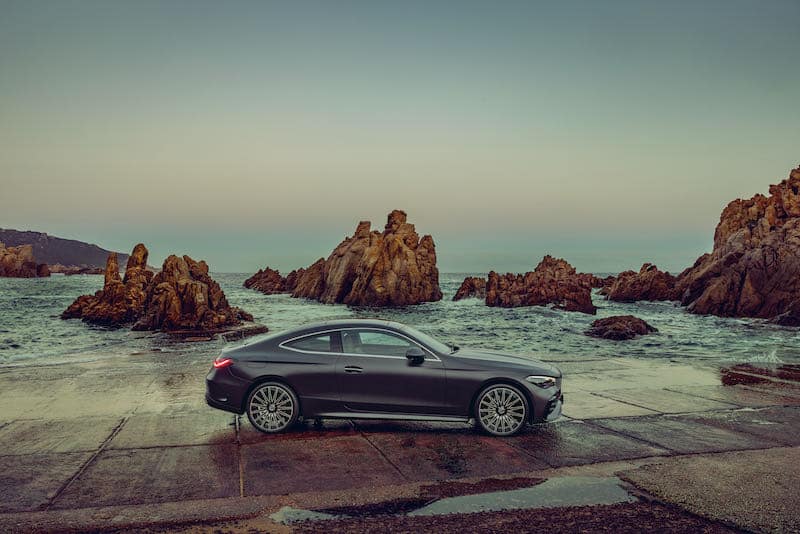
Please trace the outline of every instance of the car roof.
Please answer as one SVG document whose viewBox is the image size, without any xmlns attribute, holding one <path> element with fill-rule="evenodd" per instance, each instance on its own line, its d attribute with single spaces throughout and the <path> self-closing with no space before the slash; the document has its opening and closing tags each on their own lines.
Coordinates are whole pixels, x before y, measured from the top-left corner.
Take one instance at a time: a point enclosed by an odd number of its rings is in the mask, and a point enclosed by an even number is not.
<svg viewBox="0 0 800 534">
<path fill-rule="evenodd" d="M 227 349 L 229 351 L 233 351 L 241 348 L 255 346 L 264 343 L 280 343 L 290 338 L 299 337 L 321 330 L 330 330 L 344 328 L 387 328 L 403 332 L 408 332 L 407 327 L 400 323 L 386 320 L 376 319 L 357 319 L 343 319 L 331 320 L 308 323 L 298 327 L 291 328 L 281 331 L 268 333 L 263 335 L 250 338 Z"/>
<path fill-rule="evenodd" d="M 405 325 L 392 321 L 377 319 L 337 319 L 310 323 L 306 324 L 296 328 L 288 330 L 283 333 L 296 333 L 324 329 L 350 328 L 367 327 L 387 328 L 398 330 L 405 330 Z"/>
</svg>

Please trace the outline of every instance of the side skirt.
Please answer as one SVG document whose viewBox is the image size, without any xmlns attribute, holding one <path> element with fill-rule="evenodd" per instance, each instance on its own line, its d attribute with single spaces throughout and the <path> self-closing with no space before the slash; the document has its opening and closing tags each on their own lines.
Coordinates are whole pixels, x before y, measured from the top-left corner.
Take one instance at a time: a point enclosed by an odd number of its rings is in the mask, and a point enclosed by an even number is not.
<svg viewBox="0 0 800 534">
<path fill-rule="evenodd" d="M 314 414 L 314 418 L 351 419 L 389 420 L 404 421 L 426 421 L 449 422 L 468 423 L 471 419 L 467 417 L 432 415 L 408 414 L 382 413 L 378 412 L 328 412 Z"/>
</svg>

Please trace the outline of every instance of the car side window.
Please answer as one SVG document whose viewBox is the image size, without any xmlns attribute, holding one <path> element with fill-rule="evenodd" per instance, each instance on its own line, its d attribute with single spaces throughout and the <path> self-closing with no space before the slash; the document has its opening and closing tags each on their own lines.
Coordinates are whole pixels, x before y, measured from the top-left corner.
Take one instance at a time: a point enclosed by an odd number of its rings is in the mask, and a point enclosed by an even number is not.
<svg viewBox="0 0 800 534">
<path fill-rule="evenodd" d="M 353 331 L 344 331 L 342 339 L 344 352 L 356 354 L 375 355 L 404 357 L 409 348 L 417 346 L 403 337 L 386 332 L 366 330 L 355 330 Z"/>
<path fill-rule="evenodd" d="M 287 343 L 285 345 L 290 348 L 302 351 L 315 352 L 333 352 L 331 334 L 325 334 L 321 335 L 312 335 L 300 338 Z"/>
</svg>

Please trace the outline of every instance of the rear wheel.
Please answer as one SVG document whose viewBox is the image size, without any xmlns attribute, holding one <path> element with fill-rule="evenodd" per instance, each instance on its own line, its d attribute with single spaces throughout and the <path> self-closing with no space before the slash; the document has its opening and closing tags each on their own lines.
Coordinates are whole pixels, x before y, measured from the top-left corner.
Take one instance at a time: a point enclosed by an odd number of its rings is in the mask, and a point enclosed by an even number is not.
<svg viewBox="0 0 800 534">
<path fill-rule="evenodd" d="M 483 389 L 477 398 L 475 406 L 475 416 L 477 424 L 483 431 L 496 436 L 510 436 L 520 431 L 524 426 L 528 418 L 528 403 L 523 393 L 515 387 L 507 384 L 494 384 Z"/>
<path fill-rule="evenodd" d="M 296 422 L 299 415 L 299 403 L 295 394 L 288 386 L 278 382 L 265 382 L 255 387 L 248 397 L 246 413 L 250 422 L 257 430 L 266 433 L 275 433 L 282 432 Z"/>
</svg>

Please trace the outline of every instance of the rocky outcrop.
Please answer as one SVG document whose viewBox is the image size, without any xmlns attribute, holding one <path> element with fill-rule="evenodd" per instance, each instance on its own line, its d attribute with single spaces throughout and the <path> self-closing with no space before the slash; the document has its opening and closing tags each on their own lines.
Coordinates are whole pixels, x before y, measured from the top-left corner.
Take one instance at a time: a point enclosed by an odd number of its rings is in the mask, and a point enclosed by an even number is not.
<svg viewBox="0 0 800 534">
<path fill-rule="evenodd" d="M 104 274 L 105 268 L 72 266 L 66 266 L 61 264 L 49 265 L 49 269 L 51 273 L 59 273 L 67 276 L 76 275 L 93 275 Z"/>
<path fill-rule="evenodd" d="M 616 281 L 617 277 L 612 275 L 604 277 L 593 276 L 592 287 L 595 288 L 601 288 L 601 294 L 605 294 L 610 286 Z"/>
<path fill-rule="evenodd" d="M 290 272 L 286 277 L 282 277 L 279 271 L 267 267 L 260 270 L 244 282 L 244 287 L 256 290 L 268 295 L 283 293 L 291 293 L 295 291 L 298 282 L 307 270 L 302 268 Z M 324 262 L 325 260 L 317 260 Z"/>
<path fill-rule="evenodd" d="M 296 288 L 298 282 L 305 273 L 306 269 L 300 268 L 290 272 L 284 279 L 284 287 L 286 292 L 293 292 Z"/>
<path fill-rule="evenodd" d="M 632 339 L 638 336 L 657 332 L 659 331 L 643 320 L 630 315 L 614 316 L 596 320 L 590 324 L 590 328 L 584 333 L 588 336 L 612 340 L 627 340 Z"/>
<path fill-rule="evenodd" d="M 245 288 L 253 289 L 261 292 L 265 294 L 272 294 L 283 293 L 287 291 L 286 286 L 286 279 L 280 275 L 279 271 L 266 267 L 265 269 L 261 269 L 252 276 L 245 280 L 244 285 Z"/>
<path fill-rule="evenodd" d="M 252 321 L 253 317 L 242 310 L 230 306 L 220 286 L 209 276 L 207 264 L 203 261 L 196 261 L 188 256 L 180 257 L 171 254 L 164 262 L 161 270 L 148 285 L 144 298 L 142 312 L 133 330 L 194 331 L 213 332 L 241 324 L 241 320 Z"/>
<path fill-rule="evenodd" d="M 143 244 L 137 244 L 128 258 L 124 279 L 120 278 L 117 254 L 113 252 L 109 254 L 106 264 L 103 289 L 92 295 L 84 295 L 75 300 L 60 316 L 64 319 L 79 318 L 91 323 L 117 326 L 131 323 L 138 319 L 142 312 L 147 288 L 153 273 L 147 270 L 148 251 Z"/>
<path fill-rule="evenodd" d="M 559 309 L 595 314 L 597 308 L 592 304 L 591 293 L 595 277 L 590 274 L 577 273 L 574 267 L 562 259 L 558 259 L 546 255 L 534 271 L 523 274 L 511 274 L 499 275 L 493 271 L 489 273 L 486 289 L 486 305 L 491 306 L 508 307 L 553 305 Z"/>
<path fill-rule="evenodd" d="M 792 324 L 792 311 L 800 308 L 800 167 L 791 171 L 787 179 L 769 188 L 769 197 L 759 194 L 747 200 L 734 200 L 723 210 L 715 233 L 712 253 L 701 256 L 692 267 L 683 272 L 678 278 L 676 291 L 682 303 L 692 313 L 773 319 L 781 316 L 786 324 Z"/>
<path fill-rule="evenodd" d="M 662 272 L 654 264 L 644 263 L 638 273 L 630 270 L 620 273 L 603 291 L 607 299 L 621 302 L 677 300 L 675 286 L 676 278 L 668 272 Z"/>
<path fill-rule="evenodd" d="M 27 244 L 23 245 L 6 247 L 3 243 L 0 243 L 0 277 L 28 278 L 45 277 L 51 276 L 47 264 L 37 263 L 34 257 L 33 249 L 32 245 Z"/>
<path fill-rule="evenodd" d="M 466 277 L 457 291 L 452 300 L 457 301 L 467 298 L 476 298 L 485 299 L 486 295 L 486 279 L 479 277 Z"/>
<path fill-rule="evenodd" d="M 772 318 L 771 322 L 783 326 L 800 327 L 800 300 L 797 300 L 790 304 L 788 310 L 773 318 Z"/>
<path fill-rule="evenodd" d="M 214 332 L 240 324 L 242 320 L 252 321 L 252 316 L 229 305 L 221 288 L 208 274 L 208 267 L 204 261 L 197 262 L 188 257 L 169 256 L 164 263 L 161 272 L 154 276 L 147 266 L 148 251 L 143 244 L 137 244 L 128 258 L 124 278 L 120 278 L 117 254 L 112 252 L 107 258 L 103 289 L 92 295 L 84 295 L 75 300 L 62 314 L 63 319 L 79 318 L 91 323 L 117 326 L 133 323 L 134 330 L 193 331 Z"/>
<path fill-rule="evenodd" d="M 438 281 L 434 240 L 428 235 L 419 237 L 413 224 L 407 223 L 406 213 L 395 209 L 389 215 L 383 232 L 371 231 L 370 221 L 363 221 L 359 223 L 353 236 L 347 238 L 337 246 L 327 259 L 321 259 L 295 276 L 296 282 L 291 296 L 313 299 L 326 303 L 340 303 L 363 306 L 391 306 L 408 305 L 440 300 L 442 296 Z"/>
</svg>

